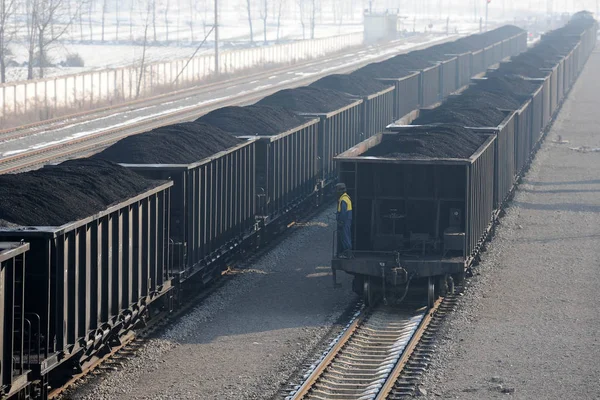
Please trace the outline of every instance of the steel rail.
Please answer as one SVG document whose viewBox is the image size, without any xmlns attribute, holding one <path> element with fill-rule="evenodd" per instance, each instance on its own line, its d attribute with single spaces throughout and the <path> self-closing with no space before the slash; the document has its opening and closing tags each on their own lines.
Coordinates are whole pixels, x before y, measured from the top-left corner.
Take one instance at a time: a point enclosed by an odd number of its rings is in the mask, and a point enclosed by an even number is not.
<svg viewBox="0 0 600 400">
<path fill-rule="evenodd" d="M 432 320 L 434 315 L 438 310 L 444 299 L 445 298 L 438 298 L 434 305 L 425 316 L 416 332 L 414 334 L 410 342 L 405 349 L 401 357 L 398 361 L 394 369 L 391 373 L 375 399 L 380 400 L 386 399 L 392 391 L 396 382 L 404 369 L 415 349 L 420 342 L 429 325 Z"/>
<path fill-rule="evenodd" d="M 427 330 L 433 317 L 443 302 L 443 297 L 434 302 L 433 307 L 426 312 L 408 341 L 401 351 L 400 355 L 393 368 L 385 378 L 385 382 L 377 389 L 379 378 L 373 378 L 372 383 L 367 377 L 369 371 L 376 371 L 380 374 L 388 368 L 385 364 L 379 365 L 376 356 L 368 352 L 364 354 L 358 354 L 355 349 L 349 351 L 352 340 L 361 344 L 357 347 L 368 348 L 365 332 L 371 335 L 370 340 L 375 342 L 379 341 L 398 344 L 401 335 L 406 333 L 406 329 L 410 329 L 410 321 L 415 316 L 388 322 L 396 327 L 406 322 L 406 325 L 397 336 L 385 329 L 378 331 L 371 326 L 365 326 L 368 319 L 376 312 L 378 308 L 366 308 L 356 317 L 346 329 L 335 344 L 312 371 L 292 396 L 287 398 L 295 400 L 314 398 L 318 399 L 327 398 L 366 398 L 371 394 L 373 399 L 385 399 L 391 392 L 395 384 L 418 344 Z M 361 372 L 361 377 L 344 377 L 345 373 L 352 375 L 347 366 L 349 359 L 358 364 L 357 370 Z M 365 391 L 353 394 L 358 385 L 365 385 Z M 324 394 L 325 389 L 317 389 L 317 384 L 329 389 L 332 393 Z M 341 378 L 338 382 L 332 381 L 331 377 L 337 375 Z M 389 363 L 391 356 L 387 356 L 384 363 Z M 382 347 L 379 351 L 391 351 Z M 359 365 L 363 356 L 363 366 Z M 344 349 L 348 354 L 344 355 Z"/>
</svg>

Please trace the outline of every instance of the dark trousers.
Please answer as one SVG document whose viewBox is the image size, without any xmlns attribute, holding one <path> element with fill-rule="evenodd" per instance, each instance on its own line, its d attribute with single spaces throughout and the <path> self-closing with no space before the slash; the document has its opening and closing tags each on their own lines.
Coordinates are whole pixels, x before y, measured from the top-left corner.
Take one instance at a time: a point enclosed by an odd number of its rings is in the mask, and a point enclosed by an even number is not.
<svg viewBox="0 0 600 400">
<path fill-rule="evenodd" d="M 340 225 L 342 226 L 338 226 L 338 255 L 348 250 L 352 250 L 351 233 L 351 223 L 344 223 Z"/>
</svg>

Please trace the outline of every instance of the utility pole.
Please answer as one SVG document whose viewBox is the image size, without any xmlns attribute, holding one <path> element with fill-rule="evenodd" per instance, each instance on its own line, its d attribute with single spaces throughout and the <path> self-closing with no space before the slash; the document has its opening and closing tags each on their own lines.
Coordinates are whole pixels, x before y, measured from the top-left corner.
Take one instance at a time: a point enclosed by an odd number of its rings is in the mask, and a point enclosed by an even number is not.
<svg viewBox="0 0 600 400">
<path fill-rule="evenodd" d="M 214 20 L 215 42 L 215 72 L 218 76 L 220 70 L 219 65 L 219 44 L 218 23 L 218 0 L 214 0 Z"/>
</svg>

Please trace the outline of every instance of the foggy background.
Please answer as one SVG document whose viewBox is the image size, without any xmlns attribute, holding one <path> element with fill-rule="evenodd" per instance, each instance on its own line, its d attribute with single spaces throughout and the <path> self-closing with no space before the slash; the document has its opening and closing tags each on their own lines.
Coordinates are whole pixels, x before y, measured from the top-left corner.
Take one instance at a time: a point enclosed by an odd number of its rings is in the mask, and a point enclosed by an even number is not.
<svg viewBox="0 0 600 400">
<path fill-rule="evenodd" d="M 199 53 L 214 51 L 214 0 L 0 0 L 0 82 L 18 81 L 93 69 L 131 65 L 144 58 L 147 62 L 190 57 L 197 49 Z M 362 32 L 362 16 L 365 11 L 382 12 L 389 10 L 401 16 L 401 30 L 409 32 L 445 30 L 447 25 L 454 33 L 478 29 L 480 18 L 485 18 L 486 0 L 222 0 L 218 0 L 219 42 L 223 49 L 350 34 Z M 584 8 L 596 13 L 599 0 L 492 0 L 489 6 L 489 20 L 513 22 L 514 18 L 547 18 L 547 13 L 573 12 Z"/>
</svg>

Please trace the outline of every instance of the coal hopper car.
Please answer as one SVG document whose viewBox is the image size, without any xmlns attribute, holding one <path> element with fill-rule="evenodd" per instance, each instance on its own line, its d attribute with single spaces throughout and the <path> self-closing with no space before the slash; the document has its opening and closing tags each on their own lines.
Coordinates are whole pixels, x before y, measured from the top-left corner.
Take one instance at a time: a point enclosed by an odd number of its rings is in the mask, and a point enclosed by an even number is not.
<svg viewBox="0 0 600 400">
<path fill-rule="evenodd" d="M 74 374 L 82 371 L 117 345 L 126 333 L 143 322 L 155 311 L 167 305 L 171 284 L 166 244 L 168 237 L 168 203 L 172 183 L 148 181 L 133 173 L 110 163 L 87 160 L 72 160 L 61 164 L 23 173 L 0 175 L 0 242 L 25 242 L 30 248 L 22 266 L 7 267 L 1 257 L 6 290 L 13 291 L 15 304 L 11 307 L 4 304 L 5 335 L 11 332 L 10 326 L 19 324 L 21 329 L 12 329 L 16 337 L 24 333 L 23 343 L 12 349 L 14 354 L 13 371 L 22 372 L 26 369 L 30 384 L 35 382 L 31 397 L 46 399 L 50 390 L 57 388 Z M 2 363 L 3 385 L 20 385 L 9 380 L 10 363 Z M 26 313 L 10 322 L 7 309 Z M 16 296 L 20 289 L 25 291 L 24 301 Z"/>
<path fill-rule="evenodd" d="M 25 328 L 30 336 L 30 315 L 25 313 L 24 303 L 25 299 L 25 260 L 26 254 L 30 247 L 29 243 L 13 242 L 0 242 L 0 308 L 3 312 L 0 317 L 0 398 L 10 397 L 21 392 L 29 386 L 27 365 L 25 363 Z"/>
<path fill-rule="evenodd" d="M 494 154 L 497 136 L 476 134 L 458 126 L 439 125 L 430 127 L 417 126 L 393 133 L 381 133 L 353 147 L 336 158 L 340 174 L 340 180 L 345 183 L 353 203 L 353 258 L 332 258 L 333 271 L 344 271 L 354 276 L 353 290 L 364 297 L 368 304 L 380 298 L 402 297 L 411 285 L 426 284 L 430 304 L 437 294 L 442 294 L 458 280 L 462 279 L 466 267 L 471 261 L 492 226 L 494 206 Z"/>
</svg>

